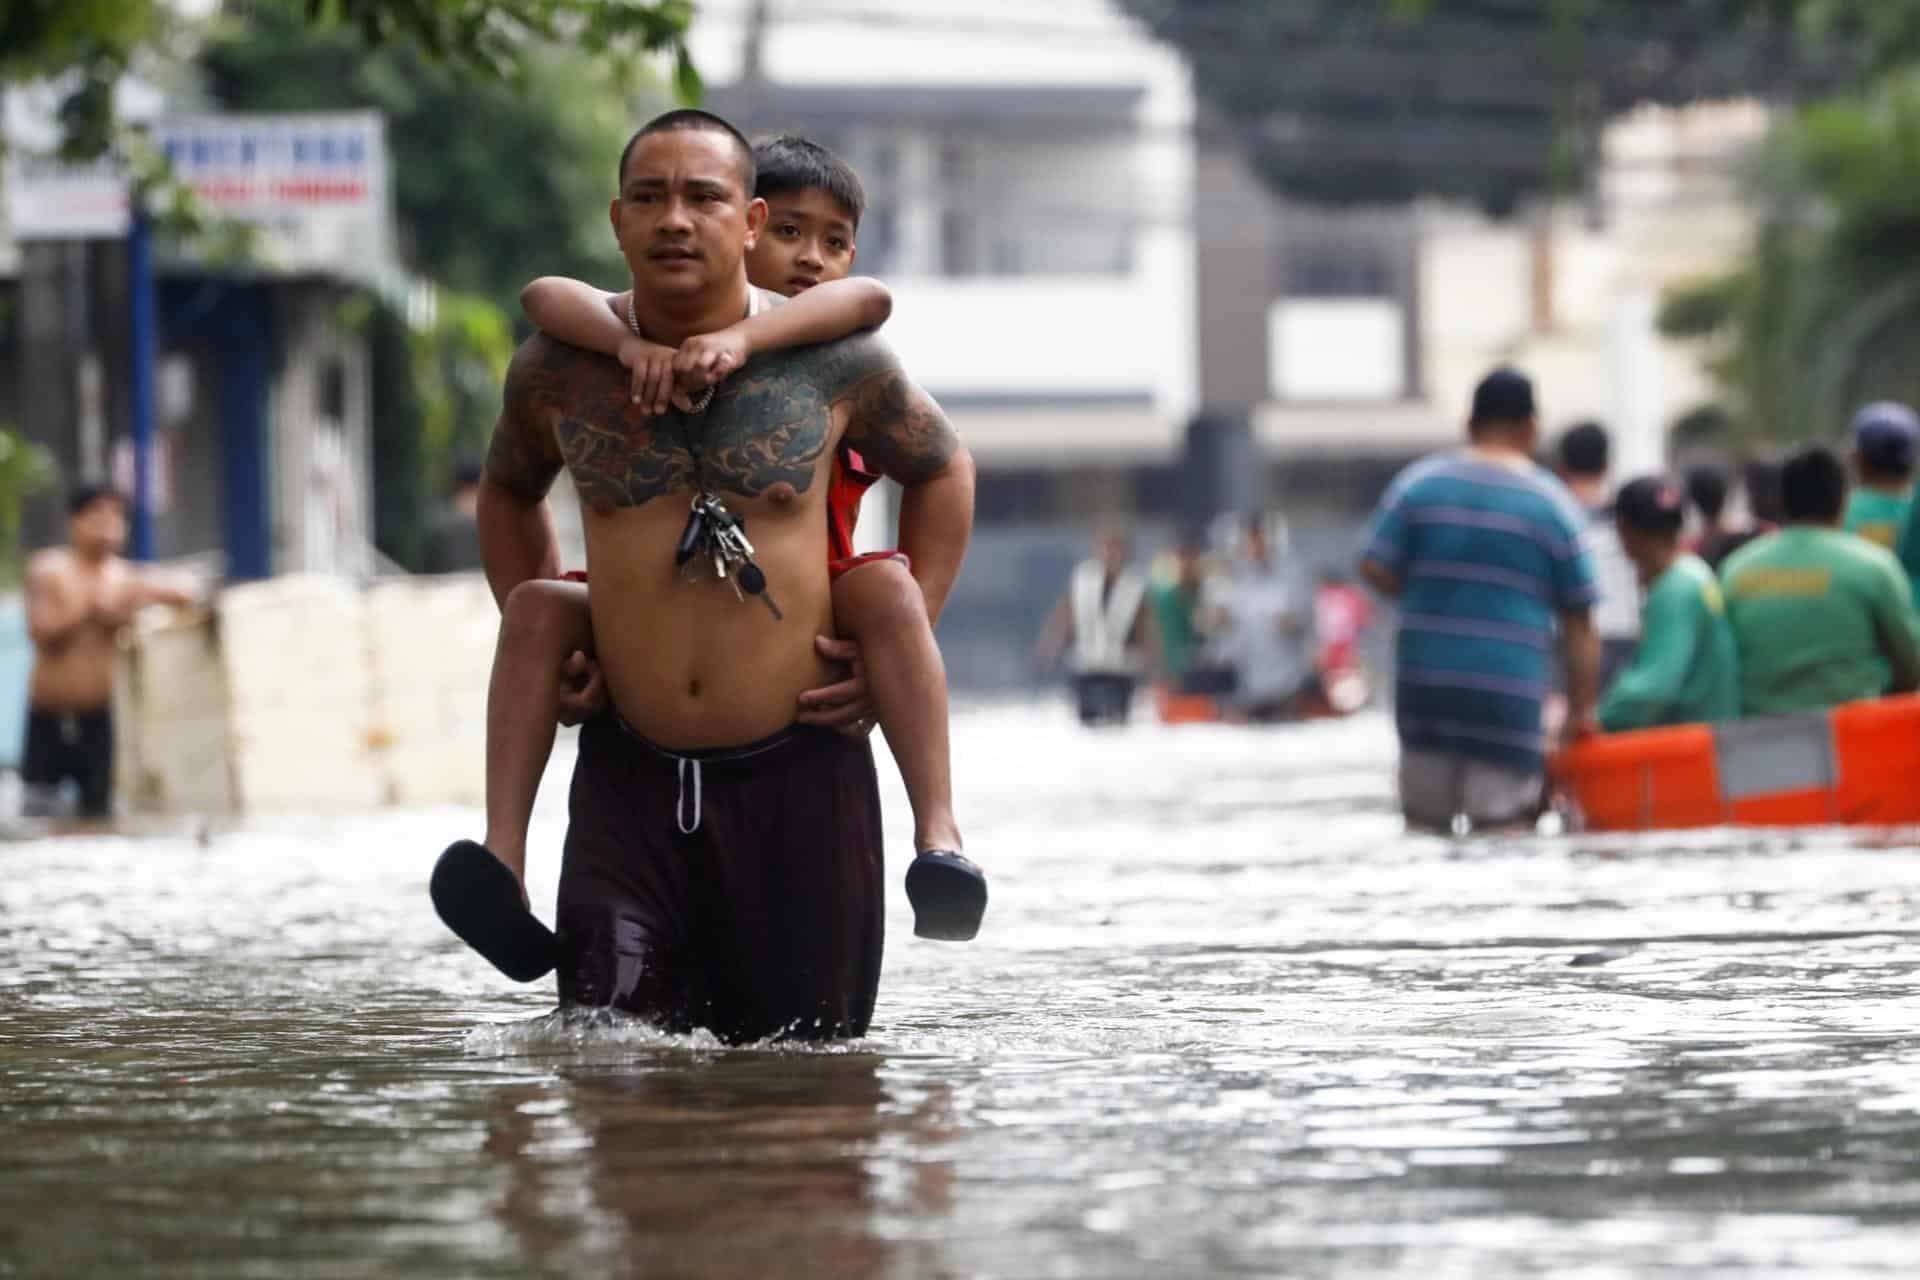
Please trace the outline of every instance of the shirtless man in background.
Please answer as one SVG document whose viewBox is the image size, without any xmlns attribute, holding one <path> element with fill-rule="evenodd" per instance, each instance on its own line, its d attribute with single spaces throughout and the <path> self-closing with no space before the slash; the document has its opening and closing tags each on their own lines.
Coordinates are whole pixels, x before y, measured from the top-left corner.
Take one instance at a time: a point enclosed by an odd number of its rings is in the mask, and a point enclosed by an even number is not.
<svg viewBox="0 0 1920 1280">
<path fill-rule="evenodd" d="M 704 408 L 642 418 L 632 410 L 631 377 L 617 361 L 535 335 L 514 357 L 480 495 L 479 521 L 486 571 L 497 599 L 561 570 L 546 493 L 563 466 L 583 499 L 592 624 L 576 645 L 596 659 L 612 708 L 581 729 L 556 917 L 564 943 L 559 989 L 564 1006 L 615 1006 L 678 1031 L 702 1026 L 729 1040 L 864 1034 L 876 996 L 882 937 L 881 827 L 874 770 L 866 739 L 801 722 L 801 695 L 838 680 L 826 552 L 828 469 L 843 437 L 876 470 L 903 484 L 899 543 L 936 621 L 964 554 L 972 518 L 973 464 L 938 406 L 912 383 L 882 340 L 869 334 L 758 356 L 716 388 Z M 633 277 L 633 328 L 668 347 L 721 328 L 777 300 L 748 286 L 744 254 L 765 221 L 747 141 L 717 116 L 681 110 L 636 133 L 623 156 L 610 218 Z M 675 564 L 695 496 L 705 492 L 743 519 L 766 590 L 743 596 L 715 574 L 708 551 Z"/>
<path fill-rule="evenodd" d="M 36 808 L 45 803 L 45 794 L 71 778 L 79 787 L 79 816 L 92 818 L 110 815 L 113 747 L 111 700 L 118 632 L 146 604 L 188 604 L 194 592 L 140 571 L 121 558 L 128 526 L 125 498 L 108 487 L 82 487 L 69 496 L 68 546 L 37 551 L 30 559 L 26 579 L 29 636 L 35 649 L 22 776 Z"/>
</svg>

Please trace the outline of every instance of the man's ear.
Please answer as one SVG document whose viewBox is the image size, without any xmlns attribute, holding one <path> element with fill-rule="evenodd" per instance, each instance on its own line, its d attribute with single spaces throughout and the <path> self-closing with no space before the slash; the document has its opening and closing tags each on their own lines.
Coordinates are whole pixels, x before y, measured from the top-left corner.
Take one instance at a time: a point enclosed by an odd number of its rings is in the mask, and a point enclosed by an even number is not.
<svg viewBox="0 0 1920 1280">
<path fill-rule="evenodd" d="M 849 273 L 857 261 L 858 251 L 857 244 L 850 246 L 849 253 Z"/>
<path fill-rule="evenodd" d="M 750 250 L 755 247 L 757 240 L 769 217 L 769 206 L 765 200 L 757 197 L 750 201 L 746 209 L 747 233 L 745 247 Z"/>
<path fill-rule="evenodd" d="M 610 201 L 608 212 L 610 224 L 615 234 L 617 245 L 620 225 L 620 213 L 621 199 L 617 196 Z"/>
</svg>

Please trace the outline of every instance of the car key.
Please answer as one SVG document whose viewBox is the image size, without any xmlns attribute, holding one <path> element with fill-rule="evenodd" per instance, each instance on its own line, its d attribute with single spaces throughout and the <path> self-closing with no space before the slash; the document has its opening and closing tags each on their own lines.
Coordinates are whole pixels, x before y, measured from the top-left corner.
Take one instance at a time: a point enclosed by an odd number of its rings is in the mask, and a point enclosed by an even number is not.
<svg viewBox="0 0 1920 1280">
<path fill-rule="evenodd" d="M 764 572 L 756 563 L 749 559 L 742 563 L 737 573 L 738 582 L 737 587 L 744 590 L 747 594 L 759 597 L 766 605 L 777 622 L 784 619 L 784 615 L 768 589 Z"/>
</svg>

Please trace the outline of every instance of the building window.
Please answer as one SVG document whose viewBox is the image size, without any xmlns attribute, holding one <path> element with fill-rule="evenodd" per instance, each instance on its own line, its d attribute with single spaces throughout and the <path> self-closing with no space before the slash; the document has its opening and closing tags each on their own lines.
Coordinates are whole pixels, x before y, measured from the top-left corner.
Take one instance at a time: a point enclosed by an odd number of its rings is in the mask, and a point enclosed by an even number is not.
<svg viewBox="0 0 1920 1280">
<path fill-rule="evenodd" d="M 1290 297 L 1321 298 L 1379 298 L 1395 296 L 1395 274 L 1391 260 L 1374 245 L 1324 244 L 1290 244 L 1288 248 L 1283 292 Z"/>
<path fill-rule="evenodd" d="M 941 269 L 944 274 L 957 277 L 966 277 L 980 274 L 974 223 L 971 214 L 963 210 L 949 208 L 941 214 Z"/>
</svg>

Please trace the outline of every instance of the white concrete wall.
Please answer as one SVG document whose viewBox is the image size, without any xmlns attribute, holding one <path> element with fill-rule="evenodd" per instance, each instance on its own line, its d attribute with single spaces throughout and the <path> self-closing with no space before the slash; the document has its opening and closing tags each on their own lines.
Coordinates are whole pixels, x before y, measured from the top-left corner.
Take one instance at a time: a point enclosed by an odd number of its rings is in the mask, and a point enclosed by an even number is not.
<svg viewBox="0 0 1920 1280">
<path fill-rule="evenodd" d="M 972 279 L 912 279 L 889 281 L 896 303 L 886 332 L 915 378 L 935 394 L 1026 394 L 1059 392 L 1163 394 L 1164 326 L 1159 300 L 1147 282 L 1131 277 L 1012 277 Z"/>
<path fill-rule="evenodd" d="M 133 812 L 231 814 L 355 811 L 383 805 L 478 804 L 483 800 L 485 694 L 497 630 L 498 615 L 480 575 L 391 579 L 365 587 L 346 579 L 319 575 L 291 575 L 224 590 L 210 609 L 146 611 L 125 640 L 116 691 L 118 791 Z"/>
</svg>

